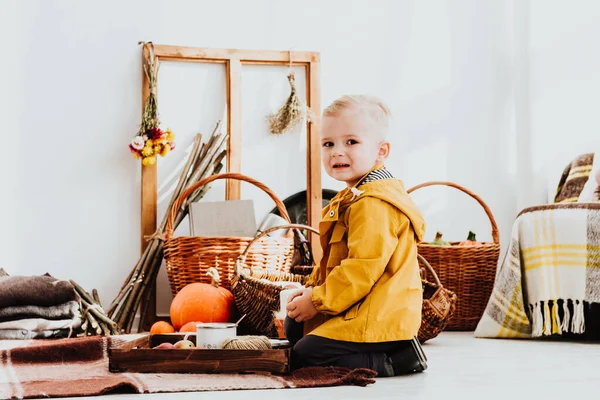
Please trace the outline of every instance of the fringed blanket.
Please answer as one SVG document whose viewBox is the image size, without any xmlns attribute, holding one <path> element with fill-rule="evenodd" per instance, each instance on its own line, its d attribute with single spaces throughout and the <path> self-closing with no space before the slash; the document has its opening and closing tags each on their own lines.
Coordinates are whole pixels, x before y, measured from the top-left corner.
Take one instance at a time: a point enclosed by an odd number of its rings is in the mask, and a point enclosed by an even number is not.
<svg viewBox="0 0 600 400">
<path fill-rule="evenodd" d="M 532 338 L 567 333 L 581 333 L 585 332 L 584 304 L 600 303 L 600 204 L 562 204 L 528 208 L 521 212 L 513 225 L 511 241 L 505 258 L 497 271 L 495 284 L 484 314 L 475 331 L 475 337 L 502 337 Z"/>
<path fill-rule="evenodd" d="M 298 370 L 290 375 L 282 376 L 262 374 L 164 374 L 142 373 L 109 373 L 107 349 L 112 344 L 117 345 L 125 340 L 121 337 L 101 337 L 95 336 L 69 339 L 39 340 L 12 342 L 0 340 L 0 349 L 7 345 L 13 348 L 0 351 L 0 399 L 9 399 L 88 396 L 112 393 L 152 393 L 254 389 L 298 388 L 349 385 L 365 386 L 374 383 L 375 372 L 367 369 L 348 370 L 344 368 L 322 367 L 312 367 Z M 21 347 L 14 348 L 17 343 Z"/>
</svg>

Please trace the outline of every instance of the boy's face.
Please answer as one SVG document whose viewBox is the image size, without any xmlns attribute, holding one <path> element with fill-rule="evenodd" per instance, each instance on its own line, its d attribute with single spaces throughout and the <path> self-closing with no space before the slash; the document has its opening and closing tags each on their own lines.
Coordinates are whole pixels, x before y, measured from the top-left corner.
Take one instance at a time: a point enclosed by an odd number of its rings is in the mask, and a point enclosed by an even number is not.
<svg viewBox="0 0 600 400">
<path fill-rule="evenodd" d="M 321 134 L 322 158 L 326 173 L 337 180 L 346 182 L 348 187 L 352 187 L 378 163 L 382 162 L 389 153 L 389 143 L 385 141 L 384 135 L 379 131 L 377 125 L 362 111 L 346 110 L 335 116 L 327 116 L 322 119 Z"/>
</svg>

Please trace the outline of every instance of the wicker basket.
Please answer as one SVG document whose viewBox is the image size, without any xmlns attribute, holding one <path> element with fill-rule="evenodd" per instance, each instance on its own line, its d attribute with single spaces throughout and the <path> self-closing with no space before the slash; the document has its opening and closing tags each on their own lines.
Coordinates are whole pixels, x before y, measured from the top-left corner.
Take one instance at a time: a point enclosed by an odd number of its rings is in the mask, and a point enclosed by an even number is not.
<svg viewBox="0 0 600 400">
<path fill-rule="evenodd" d="M 421 343 L 434 338 L 442 331 L 444 330 L 455 313 L 457 297 L 455 293 L 443 287 L 435 271 L 422 255 L 418 255 L 419 263 L 425 270 L 425 276 L 429 275 L 434 282 L 424 279 L 422 280 L 424 292 L 423 294 L 422 315 L 422 322 L 418 334 L 418 338 Z"/>
<path fill-rule="evenodd" d="M 453 187 L 473 197 L 483 208 L 491 222 L 493 243 L 487 242 L 478 245 L 468 246 L 456 246 L 457 242 L 445 246 L 433 245 L 425 242 L 418 244 L 418 251 L 432 266 L 444 287 L 456 293 L 457 297 L 456 313 L 449 323 L 446 329 L 456 331 L 473 331 L 484 312 L 494 284 L 497 265 L 500 253 L 499 232 L 494 218 L 489 208 L 481 198 L 469 190 L 457 184 L 450 182 L 427 182 L 409 189 L 408 193 L 427 186 L 442 185 Z"/>
<path fill-rule="evenodd" d="M 250 242 L 243 253 L 238 257 L 234 274 L 232 280 L 232 290 L 239 315 L 246 315 L 240 324 L 241 329 L 245 334 L 256 335 L 264 335 L 270 337 L 278 337 L 274 313 L 280 309 L 280 293 L 284 288 L 280 285 L 275 282 L 298 282 L 304 285 L 308 279 L 308 275 L 295 274 L 287 272 L 268 271 L 254 268 L 247 262 L 247 257 L 251 248 L 259 242 L 263 236 L 277 229 L 305 229 L 318 234 L 317 230 L 311 227 L 299 224 L 290 224 L 273 227 L 263 232 Z M 310 273 L 311 269 L 303 266 L 296 270 Z"/>
<path fill-rule="evenodd" d="M 225 173 L 213 175 L 201 180 L 187 188 L 174 203 L 170 211 L 167 221 L 165 234 L 164 255 L 168 277 L 172 294 L 175 295 L 187 284 L 198 282 L 210 283 L 210 277 L 206 275 L 208 268 L 214 267 L 218 270 L 221 280 L 221 286 L 227 289 L 231 289 L 231 281 L 237 258 L 251 242 L 255 243 L 251 252 L 248 252 L 246 262 L 251 268 L 274 272 L 287 271 L 291 263 L 294 249 L 294 238 L 291 234 L 281 238 L 262 237 L 258 240 L 252 237 L 189 236 L 173 238 L 173 226 L 177 211 L 185 202 L 187 198 L 199 188 L 213 181 L 220 179 L 234 179 L 243 181 L 253 184 L 268 194 L 275 203 L 283 218 L 290 222 L 288 214 L 284 205 L 274 193 L 262 183 L 239 173 Z"/>
</svg>

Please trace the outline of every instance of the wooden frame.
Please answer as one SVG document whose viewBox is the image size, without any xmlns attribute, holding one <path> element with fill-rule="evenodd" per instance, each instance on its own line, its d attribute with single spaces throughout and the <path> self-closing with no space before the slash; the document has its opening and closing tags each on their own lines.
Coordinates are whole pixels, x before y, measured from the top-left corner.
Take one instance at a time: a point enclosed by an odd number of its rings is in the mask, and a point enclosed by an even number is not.
<svg viewBox="0 0 600 400">
<path fill-rule="evenodd" d="M 316 52 L 259 50 L 221 49 L 188 47 L 154 44 L 153 48 L 157 62 L 165 61 L 186 62 L 219 63 L 226 65 L 226 80 L 228 120 L 227 172 L 241 172 L 242 114 L 242 65 L 255 65 L 304 66 L 306 70 L 306 94 L 307 104 L 313 112 L 314 116 L 307 126 L 307 156 L 306 160 L 307 178 L 307 209 L 308 225 L 317 228 L 321 218 L 322 200 L 320 147 L 319 143 L 320 105 L 320 54 Z M 151 236 L 157 228 L 157 165 L 142 166 L 141 179 L 141 247 L 143 252 L 147 244 L 145 237 Z M 226 200 L 240 200 L 240 181 L 228 181 L 226 185 Z M 156 320 L 155 293 L 152 294 L 148 308 L 146 325 Z M 143 74 L 142 93 L 142 105 L 149 95 L 147 76 Z M 315 260 L 321 260 L 320 246 L 313 246 Z M 151 44 L 145 43 L 143 53 L 144 57 L 148 57 L 147 47 Z"/>
</svg>

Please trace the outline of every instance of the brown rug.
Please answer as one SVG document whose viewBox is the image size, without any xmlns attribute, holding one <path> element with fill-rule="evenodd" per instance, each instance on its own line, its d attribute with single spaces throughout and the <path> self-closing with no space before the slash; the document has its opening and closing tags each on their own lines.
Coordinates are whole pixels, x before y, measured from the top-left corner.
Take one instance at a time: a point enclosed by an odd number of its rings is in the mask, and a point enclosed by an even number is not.
<svg viewBox="0 0 600 400">
<path fill-rule="evenodd" d="M 374 383 L 376 372 L 366 369 L 351 370 L 331 367 L 314 367 L 297 370 L 293 374 L 282 376 L 266 374 L 166 374 L 112 373 L 108 371 L 108 360 L 107 349 L 111 344 L 124 339 L 109 337 L 83 337 L 72 339 L 40 340 L 22 341 L 21 346 L 0 351 L 0 399 L 42 398 L 83 396 L 116 393 L 146 393 L 267 389 L 298 388 L 349 385 L 365 386 Z"/>
</svg>

